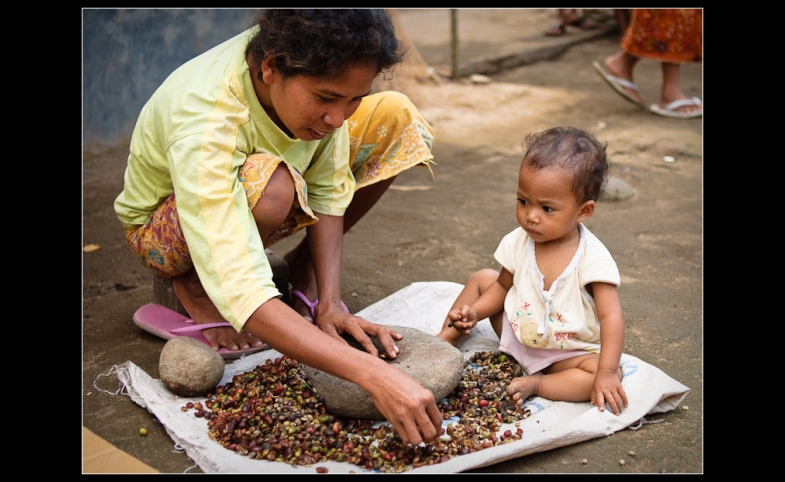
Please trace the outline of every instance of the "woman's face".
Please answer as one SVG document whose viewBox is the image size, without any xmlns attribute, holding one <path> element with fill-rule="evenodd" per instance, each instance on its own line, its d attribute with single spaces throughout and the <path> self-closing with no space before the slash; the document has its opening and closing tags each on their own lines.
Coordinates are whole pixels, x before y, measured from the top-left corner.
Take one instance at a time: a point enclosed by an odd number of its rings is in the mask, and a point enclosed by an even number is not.
<svg viewBox="0 0 785 482">
<path fill-rule="evenodd" d="M 358 108 L 363 97 L 369 94 L 377 72 L 372 66 L 360 65 L 347 68 L 340 75 L 332 77 L 313 77 L 300 75 L 284 79 L 274 66 L 265 61 L 262 66 L 265 83 L 269 86 L 268 106 L 262 99 L 262 105 L 275 123 L 291 137 L 306 141 L 319 140 L 341 126 Z"/>
</svg>

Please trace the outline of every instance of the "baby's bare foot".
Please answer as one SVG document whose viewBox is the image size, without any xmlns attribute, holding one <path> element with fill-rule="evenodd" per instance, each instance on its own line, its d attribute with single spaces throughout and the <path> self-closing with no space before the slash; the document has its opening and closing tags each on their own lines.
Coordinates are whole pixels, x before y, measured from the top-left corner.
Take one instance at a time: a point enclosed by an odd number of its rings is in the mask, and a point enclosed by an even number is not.
<svg viewBox="0 0 785 482">
<path fill-rule="evenodd" d="M 530 375 L 532 376 L 515 377 L 510 383 L 506 389 L 507 394 L 515 405 L 520 407 L 523 402 L 538 391 L 541 379 L 541 375 Z"/>
<path fill-rule="evenodd" d="M 450 327 L 442 330 L 441 332 L 436 335 L 436 337 L 446 341 L 453 346 L 457 346 L 459 340 L 461 335 L 454 329 Z"/>
</svg>

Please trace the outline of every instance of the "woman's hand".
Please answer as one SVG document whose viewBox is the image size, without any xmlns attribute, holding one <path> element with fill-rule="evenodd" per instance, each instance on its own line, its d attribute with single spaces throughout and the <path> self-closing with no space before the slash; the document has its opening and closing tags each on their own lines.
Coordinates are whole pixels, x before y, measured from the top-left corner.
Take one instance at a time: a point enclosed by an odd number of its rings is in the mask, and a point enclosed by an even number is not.
<svg viewBox="0 0 785 482">
<path fill-rule="evenodd" d="M 432 441 L 441 434 L 442 415 L 436 403 L 433 393 L 403 371 L 377 356 L 372 356 L 350 345 L 338 335 L 338 328 L 350 327 L 367 337 L 360 324 L 372 330 L 380 327 L 361 318 L 343 312 L 339 304 L 335 310 L 327 308 L 321 314 L 330 334 L 316 327 L 276 297 L 261 305 L 245 324 L 246 331 L 264 336 L 264 340 L 273 348 L 305 364 L 356 384 L 368 392 L 373 402 L 385 419 L 392 424 L 404 443 L 415 445 Z"/>
<path fill-rule="evenodd" d="M 441 427 L 443 416 L 439 410 L 432 392 L 421 385 L 403 371 L 388 365 L 377 370 L 372 383 L 368 386 L 363 387 L 370 395 L 375 405 L 383 415 L 387 421 L 391 423 L 401 437 L 404 444 L 418 445 L 423 442 L 427 443 L 432 441 L 441 434 Z"/>
<path fill-rule="evenodd" d="M 385 353 L 390 360 L 396 358 L 400 350 L 395 341 L 402 340 L 402 335 L 382 325 L 372 323 L 361 317 L 344 312 L 340 306 L 329 306 L 319 303 L 316 314 L 317 318 L 316 322 L 320 329 L 329 335 L 344 341 L 341 335 L 346 334 L 355 339 L 369 354 L 378 357 L 379 352 L 370 337 L 375 336 L 385 349 Z"/>
</svg>

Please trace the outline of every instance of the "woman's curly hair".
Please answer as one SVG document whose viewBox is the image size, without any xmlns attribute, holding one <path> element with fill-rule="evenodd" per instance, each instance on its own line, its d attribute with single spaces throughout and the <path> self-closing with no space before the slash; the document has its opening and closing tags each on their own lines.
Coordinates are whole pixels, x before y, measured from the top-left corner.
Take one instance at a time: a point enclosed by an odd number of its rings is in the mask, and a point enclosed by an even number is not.
<svg viewBox="0 0 785 482">
<path fill-rule="evenodd" d="M 257 62 L 261 63 L 267 54 L 274 56 L 274 65 L 284 77 L 302 75 L 318 77 L 339 75 L 345 68 L 357 65 L 375 65 L 377 74 L 388 70 L 403 59 L 404 48 L 395 35 L 394 23 L 384 9 L 268 9 L 261 14 L 257 22 L 259 30 L 246 48 Z"/>
</svg>

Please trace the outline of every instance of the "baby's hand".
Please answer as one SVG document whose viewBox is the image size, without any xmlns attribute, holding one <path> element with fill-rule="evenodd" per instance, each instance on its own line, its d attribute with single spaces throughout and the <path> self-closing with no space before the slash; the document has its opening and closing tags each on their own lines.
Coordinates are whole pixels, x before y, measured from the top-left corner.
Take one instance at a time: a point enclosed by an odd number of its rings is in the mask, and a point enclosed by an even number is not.
<svg viewBox="0 0 785 482">
<path fill-rule="evenodd" d="M 611 371 L 607 371 L 600 369 L 595 376 L 594 384 L 591 395 L 591 405 L 597 405 L 600 411 L 604 411 L 606 403 L 610 406 L 611 411 L 616 415 L 620 414 L 622 410 L 628 406 L 628 400 L 624 389 L 617 374 Z"/>
<path fill-rule="evenodd" d="M 464 305 L 459 309 L 454 309 L 449 312 L 448 316 L 451 320 L 448 326 L 454 328 L 463 334 L 468 335 L 473 327 L 477 325 L 476 311 L 468 305 Z"/>
</svg>

